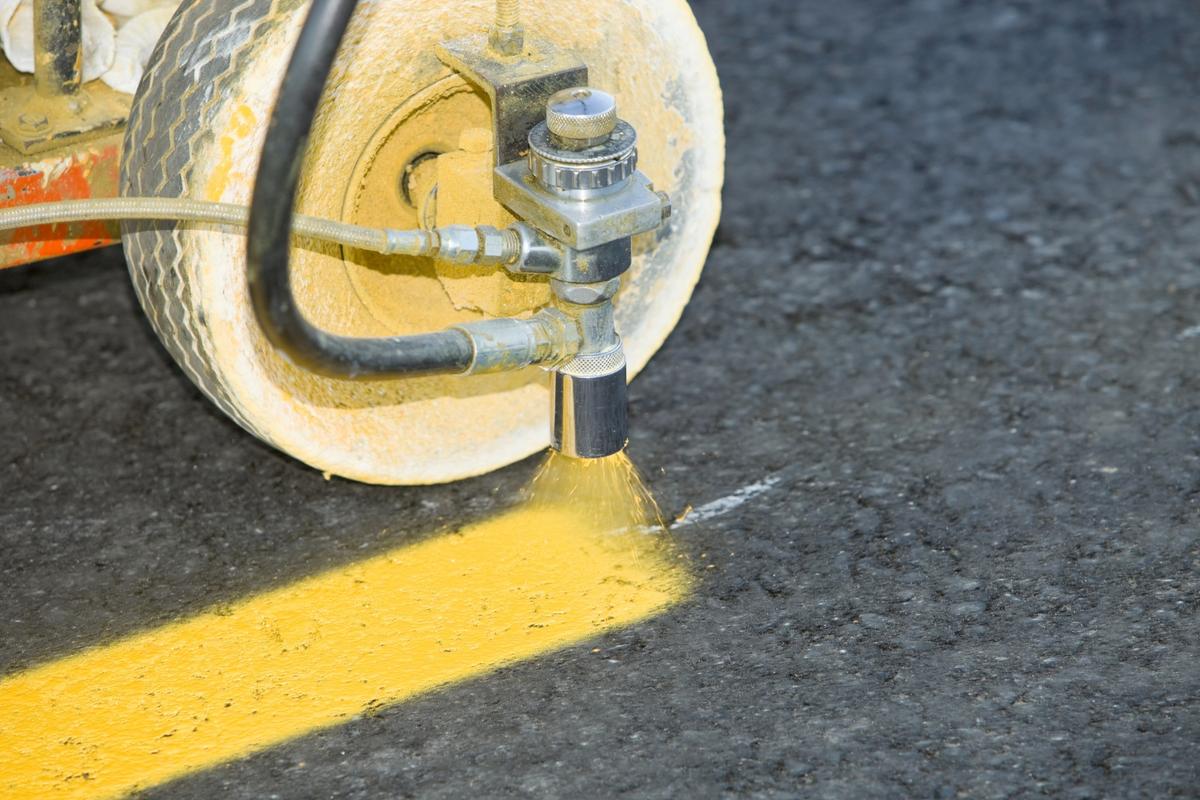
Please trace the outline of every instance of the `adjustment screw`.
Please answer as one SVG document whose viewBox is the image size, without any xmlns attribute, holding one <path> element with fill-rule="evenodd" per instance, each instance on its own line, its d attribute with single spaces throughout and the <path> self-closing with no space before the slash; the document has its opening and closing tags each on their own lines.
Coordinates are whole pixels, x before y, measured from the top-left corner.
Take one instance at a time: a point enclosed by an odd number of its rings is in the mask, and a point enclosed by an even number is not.
<svg viewBox="0 0 1200 800">
<path fill-rule="evenodd" d="M 547 104 L 546 123 L 554 143 L 566 149 L 579 150 L 606 142 L 615 128 L 618 121 L 615 98 L 608 93 L 587 87 L 576 87 L 558 92 L 551 96 Z"/>
</svg>

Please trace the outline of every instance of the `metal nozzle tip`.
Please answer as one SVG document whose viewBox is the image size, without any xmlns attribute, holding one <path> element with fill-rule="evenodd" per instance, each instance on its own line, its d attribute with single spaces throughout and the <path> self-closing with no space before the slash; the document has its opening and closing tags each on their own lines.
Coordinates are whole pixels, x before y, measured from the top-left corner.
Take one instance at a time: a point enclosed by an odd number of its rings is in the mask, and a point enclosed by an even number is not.
<svg viewBox="0 0 1200 800">
<path fill-rule="evenodd" d="M 627 378 L 623 353 L 618 350 L 612 353 L 581 357 L 555 371 L 552 398 L 551 433 L 552 447 L 565 455 L 576 458 L 602 458 L 621 452 L 628 442 Z M 601 373 L 606 366 L 609 371 Z"/>
</svg>

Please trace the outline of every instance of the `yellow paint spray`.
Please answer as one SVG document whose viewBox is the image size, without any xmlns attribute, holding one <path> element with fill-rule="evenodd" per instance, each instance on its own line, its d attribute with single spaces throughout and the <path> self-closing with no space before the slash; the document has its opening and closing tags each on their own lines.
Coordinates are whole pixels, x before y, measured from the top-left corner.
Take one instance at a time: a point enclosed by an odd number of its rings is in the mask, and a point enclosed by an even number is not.
<svg viewBox="0 0 1200 800">
<path fill-rule="evenodd" d="M 601 459 L 573 459 L 551 451 L 530 485 L 529 498 L 534 507 L 551 508 L 567 506 L 577 515 L 584 519 L 589 529 L 599 531 L 640 531 L 644 533 L 665 533 L 666 527 L 660 510 L 636 466 L 625 452 Z"/>
<path fill-rule="evenodd" d="M 533 499 L 515 510 L 444 536 L 356 563 L 154 630 L 23 672 L 0 682 L 0 796 L 8 800 L 115 797 L 230 760 L 388 704 L 641 620 L 682 599 L 689 581 L 660 543 L 664 537 L 646 534 L 648 496 L 625 459 L 586 464 L 553 457 L 534 483 Z"/>
</svg>

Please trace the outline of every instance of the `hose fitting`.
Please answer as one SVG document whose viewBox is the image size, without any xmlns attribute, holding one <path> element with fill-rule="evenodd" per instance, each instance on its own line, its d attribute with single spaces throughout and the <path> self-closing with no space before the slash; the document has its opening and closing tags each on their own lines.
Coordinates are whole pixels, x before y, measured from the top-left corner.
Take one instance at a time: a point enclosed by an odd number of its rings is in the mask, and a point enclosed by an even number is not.
<svg viewBox="0 0 1200 800">
<path fill-rule="evenodd" d="M 463 265 L 476 264 L 513 264 L 521 255 L 521 241 L 517 232 L 513 230 L 502 230 L 489 226 L 452 225 L 434 230 L 432 253 L 436 258 Z"/>
<path fill-rule="evenodd" d="M 472 354 L 470 365 L 464 374 L 479 374 L 520 369 L 533 365 L 563 362 L 577 353 L 581 343 L 577 328 L 566 316 L 553 309 L 547 309 L 528 319 L 500 318 L 456 325 L 451 329 L 466 335 L 471 342 Z"/>
</svg>

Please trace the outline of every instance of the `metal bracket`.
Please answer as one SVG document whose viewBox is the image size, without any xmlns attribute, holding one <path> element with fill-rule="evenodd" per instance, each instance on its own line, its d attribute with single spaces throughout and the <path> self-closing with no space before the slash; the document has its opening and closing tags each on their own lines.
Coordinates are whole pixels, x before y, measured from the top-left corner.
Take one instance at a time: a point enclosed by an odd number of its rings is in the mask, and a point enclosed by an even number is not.
<svg viewBox="0 0 1200 800">
<path fill-rule="evenodd" d="M 486 36 L 480 34 L 449 41 L 437 46 L 436 51 L 440 60 L 486 92 L 492 102 L 496 160 L 496 167 L 523 159 L 529 150 L 528 133 L 535 125 L 544 119 L 546 103 L 550 96 L 563 89 L 588 85 L 588 68 L 575 57 L 544 41 L 527 38 L 525 51 L 515 57 L 505 57 L 491 49 Z"/>
<path fill-rule="evenodd" d="M 494 170 L 496 199 L 523 219 L 571 248 L 589 250 L 617 239 L 630 237 L 660 227 L 663 219 L 663 199 L 655 193 L 649 180 L 640 171 L 630 178 L 627 185 L 616 193 L 603 194 L 581 201 L 547 191 L 537 186 L 524 161 L 517 161 Z"/>
<path fill-rule="evenodd" d="M 35 71 L 33 83 L 13 87 L 0 94 L 0 139 L 23 154 L 34 154 L 86 139 L 96 138 L 115 131 L 126 122 L 131 107 L 128 99 L 106 86 L 86 90 L 81 88 L 81 0 L 35 0 L 33 8 L 35 36 Z"/>
<path fill-rule="evenodd" d="M 129 112 L 129 103 L 106 86 L 97 90 L 80 90 L 77 94 L 46 97 L 38 94 L 32 86 L 19 86 L 0 93 L 0 139 L 9 146 L 26 155 L 33 155 L 71 144 L 104 136 L 120 129 L 126 123 Z"/>
</svg>

